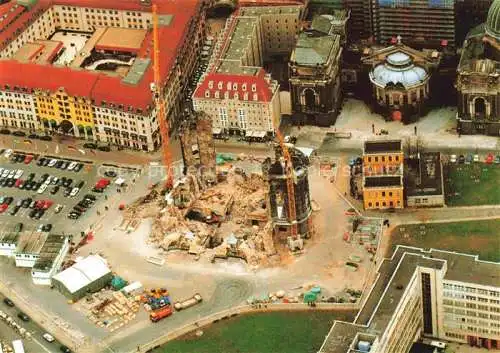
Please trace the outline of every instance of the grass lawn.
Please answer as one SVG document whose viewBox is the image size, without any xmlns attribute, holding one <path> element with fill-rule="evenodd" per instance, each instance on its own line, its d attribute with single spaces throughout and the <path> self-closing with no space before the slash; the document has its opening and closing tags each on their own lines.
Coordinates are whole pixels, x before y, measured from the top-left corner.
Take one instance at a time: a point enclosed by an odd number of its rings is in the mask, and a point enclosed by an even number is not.
<svg viewBox="0 0 500 353">
<path fill-rule="evenodd" d="M 335 320 L 353 320 L 356 312 L 346 311 L 335 312 L 331 311 L 296 311 L 294 312 L 274 312 L 242 315 L 222 321 L 207 327 L 201 337 L 197 337 L 192 333 L 174 341 L 169 342 L 164 346 L 154 351 L 154 353 L 184 353 L 189 352 L 206 353 L 314 353 L 318 351 L 332 325 Z"/>
<path fill-rule="evenodd" d="M 391 234 L 391 254 L 397 245 L 405 245 L 419 247 L 426 249 L 433 248 L 479 255 L 480 259 L 484 260 L 500 262 L 500 219 L 490 220 L 444 223 L 437 223 L 410 225 L 401 225 L 396 227 Z"/>
<path fill-rule="evenodd" d="M 474 163 L 469 165 L 461 164 L 450 164 L 444 167 L 444 181 L 446 200 L 447 205 L 452 206 L 483 205 L 500 204 L 500 188 L 498 187 L 500 178 L 500 165 L 489 165 L 482 163 Z"/>
</svg>

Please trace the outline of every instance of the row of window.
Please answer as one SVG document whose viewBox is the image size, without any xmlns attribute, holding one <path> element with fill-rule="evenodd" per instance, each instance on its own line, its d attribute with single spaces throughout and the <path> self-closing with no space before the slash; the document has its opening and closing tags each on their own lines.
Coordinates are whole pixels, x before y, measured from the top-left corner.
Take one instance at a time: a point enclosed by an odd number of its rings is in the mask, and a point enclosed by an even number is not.
<svg viewBox="0 0 500 353">
<path fill-rule="evenodd" d="M 389 203 L 387 204 L 387 202 L 385 201 L 381 202 L 377 201 L 375 203 L 369 202 L 368 201 L 368 206 L 369 208 L 373 207 L 374 204 L 376 208 L 381 207 L 387 207 L 387 206 L 388 204 L 390 208 L 391 207 L 395 207 L 393 206 L 395 205 L 393 201 L 389 201 Z M 401 204 L 400 200 L 397 200 L 396 205 L 398 206 L 402 205 Z"/>
<path fill-rule="evenodd" d="M 477 288 L 461 285 L 446 283 L 444 283 L 443 286 L 444 289 L 459 291 L 470 293 L 475 293 L 483 295 L 487 295 L 495 297 L 500 297 L 500 291 L 495 291 Z"/>
<path fill-rule="evenodd" d="M 395 155 L 397 156 L 394 156 L 394 161 L 399 162 L 400 160 L 399 156 Z M 388 156 L 387 159 L 387 161 L 391 162 L 393 161 L 393 157 L 392 156 Z M 374 162 L 378 162 L 380 157 L 376 156 L 374 157 L 373 158 Z M 386 157 L 385 156 L 381 156 L 381 162 L 385 162 L 386 161 Z M 372 162 L 372 157 L 370 156 L 368 156 L 367 159 L 368 162 Z"/>
</svg>

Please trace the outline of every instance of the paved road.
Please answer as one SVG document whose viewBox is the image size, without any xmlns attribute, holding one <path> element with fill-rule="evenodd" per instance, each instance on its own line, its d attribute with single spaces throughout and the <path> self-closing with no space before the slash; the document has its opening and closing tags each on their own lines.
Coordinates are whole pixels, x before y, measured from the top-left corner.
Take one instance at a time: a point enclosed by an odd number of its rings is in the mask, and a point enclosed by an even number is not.
<svg viewBox="0 0 500 353">
<path fill-rule="evenodd" d="M 47 332 L 46 330 L 35 323 L 33 321 L 25 322 L 19 319 L 16 315 L 21 311 L 16 307 L 10 307 L 2 303 L 6 296 L 0 295 L 0 310 L 1 310 L 13 318 L 20 326 L 25 328 L 29 332 L 31 333 L 32 337 L 28 339 L 23 338 L 12 328 L 3 321 L 0 320 L 0 336 L 6 341 L 11 342 L 16 339 L 22 339 L 26 353 L 59 352 L 60 343 L 56 341 L 50 343 L 43 339 L 42 335 Z"/>
<path fill-rule="evenodd" d="M 124 251 L 119 254 L 121 259 L 128 258 L 126 263 L 119 259 L 111 259 L 118 273 L 134 278 L 134 272 L 150 275 L 151 283 L 158 283 L 159 278 L 173 288 L 183 287 L 185 291 L 196 291 L 200 288 L 209 293 L 206 301 L 202 304 L 178 314 L 155 325 L 143 320 L 132 324 L 123 331 L 118 331 L 110 337 L 108 333 L 96 327 L 80 313 L 74 311 L 72 307 L 64 303 L 64 299 L 59 293 L 32 284 L 28 272 L 16 268 L 10 263 L 0 260 L 0 280 L 8 284 L 10 288 L 21 294 L 26 302 L 30 302 L 35 310 L 47 312 L 47 326 L 70 326 L 83 333 L 94 341 L 94 347 L 101 351 L 116 352 L 123 352 L 134 349 L 138 343 L 153 339 L 165 332 L 198 318 L 239 304 L 251 295 L 258 295 L 295 280 L 302 285 L 304 278 L 288 277 L 286 268 L 278 275 L 256 277 L 251 274 L 243 274 L 235 272 L 233 267 L 226 268 L 221 271 L 200 275 L 200 269 L 195 266 L 177 265 L 173 264 L 161 269 L 143 261 L 143 255 L 135 253 L 144 242 L 125 238 L 123 233 L 106 232 L 99 232 L 98 237 L 102 237 L 102 249 L 113 247 L 118 243 L 123 245 Z M 145 164 L 157 158 L 158 154 L 149 155 L 133 152 L 108 153 L 99 152 L 91 159 L 101 160 L 107 157 L 116 158 L 121 163 L 127 162 Z M 432 219 L 437 219 L 455 217 L 462 218 L 466 215 L 499 215 L 498 210 L 494 209 L 467 211 L 456 217 L 456 211 L 447 208 L 430 211 Z M 116 196 L 108 201 L 116 203 L 118 199 L 127 202 L 145 192 L 148 183 L 157 180 L 146 175 L 133 186 L 129 193 Z M 417 220 L 421 215 L 414 213 L 386 214 L 395 222 L 408 222 Z M 248 145 L 235 145 L 229 143 L 217 149 L 222 152 L 249 153 Z M 99 219 L 94 215 L 87 220 L 94 224 L 119 218 L 119 212 L 114 208 Z M 268 150 L 252 145 L 251 153 L 257 155 L 269 154 Z M 332 210 L 341 211 L 347 206 L 339 200 Z M 348 154 L 359 150 L 354 146 L 344 147 L 342 151 Z M 327 154 L 334 155 L 340 152 L 334 144 Z M 315 264 L 322 261 L 320 257 L 309 254 Z M 82 222 L 74 224 L 79 232 L 85 226 Z M 81 157 L 80 153 L 67 150 L 63 152 Z M 309 141 L 299 141 L 299 145 L 309 146 Z M 322 247 L 326 250 L 331 250 L 326 242 Z M 56 317 L 64 319 L 62 324 Z M 106 344 L 98 345 L 101 340 Z M 333 223 L 330 229 L 336 229 Z M 140 260 L 133 261 L 134 256 Z M 53 143 L 49 148 L 55 148 Z M 314 274 L 314 269 L 309 275 Z M 379 213 L 372 216 L 380 216 Z"/>
</svg>

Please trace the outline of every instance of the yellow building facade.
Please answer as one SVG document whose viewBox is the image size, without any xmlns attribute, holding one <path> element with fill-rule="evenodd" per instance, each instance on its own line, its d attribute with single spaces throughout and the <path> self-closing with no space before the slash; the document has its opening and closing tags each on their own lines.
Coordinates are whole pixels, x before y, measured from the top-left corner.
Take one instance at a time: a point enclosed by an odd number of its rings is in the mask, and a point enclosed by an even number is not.
<svg viewBox="0 0 500 353">
<path fill-rule="evenodd" d="M 404 162 L 404 155 L 401 140 L 373 140 L 364 142 L 363 167 L 363 200 L 365 209 L 383 209 L 404 208 L 403 168 Z"/>
<path fill-rule="evenodd" d="M 54 92 L 40 91 L 35 91 L 35 107 L 37 116 L 40 122 L 45 129 L 54 130 L 60 130 L 64 133 L 73 133 L 77 137 L 92 137 L 94 128 L 94 120 L 93 111 L 90 99 L 68 95 L 62 87 L 58 91 Z"/>
<path fill-rule="evenodd" d="M 383 181 L 379 184 L 375 183 L 375 180 L 371 181 L 373 179 L 382 179 L 378 177 L 367 177 L 365 181 L 363 192 L 364 209 L 380 209 L 403 208 L 404 204 L 404 194 L 402 180 L 399 182 L 394 182 L 394 185 L 389 185 L 385 186 Z M 386 178 L 392 178 L 391 176 Z"/>
</svg>

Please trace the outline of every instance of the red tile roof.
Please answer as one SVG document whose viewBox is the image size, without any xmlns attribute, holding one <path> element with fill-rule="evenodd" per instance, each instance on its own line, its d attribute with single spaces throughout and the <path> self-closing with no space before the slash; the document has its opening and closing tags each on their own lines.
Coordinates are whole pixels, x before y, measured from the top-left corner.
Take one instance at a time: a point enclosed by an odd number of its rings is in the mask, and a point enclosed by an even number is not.
<svg viewBox="0 0 500 353">
<path fill-rule="evenodd" d="M 200 86 L 195 90 L 194 95 L 195 98 L 207 98 L 205 94 L 207 90 L 211 93 L 209 98 L 215 99 L 215 91 L 219 92 L 219 99 L 223 100 L 226 92 L 228 92 L 230 100 L 234 98 L 235 93 L 238 93 L 238 99 L 243 101 L 244 93 L 248 93 L 248 101 L 254 101 L 253 94 L 257 92 L 257 101 L 262 102 L 269 102 L 272 98 L 272 94 L 269 83 L 265 80 L 265 71 L 262 67 L 256 76 L 218 73 L 209 73 L 205 78 Z M 257 86 L 255 92 L 251 89 L 254 84 Z M 222 88 L 219 90 L 219 82 L 222 82 Z M 243 89 L 243 84 L 246 84 L 246 90 Z M 235 84 L 237 84 L 237 89 L 233 90 Z M 210 82 L 212 82 L 212 88 L 209 88 Z"/>
<path fill-rule="evenodd" d="M 131 106 L 146 111 L 152 100 L 150 89 L 150 84 L 153 80 L 152 48 L 148 53 L 148 48 L 152 47 L 151 38 L 151 31 L 149 31 L 137 57 L 149 57 L 152 61 L 140 82 L 134 86 L 123 83 L 120 77 L 115 77 L 94 71 L 76 70 L 54 66 L 22 63 L 11 60 L 0 60 L 0 86 L 9 85 L 11 88 L 15 86 L 31 89 L 38 88 L 54 91 L 63 86 L 69 94 L 94 99 L 96 105 L 100 105 L 103 101 L 117 105 Z M 188 32 L 188 25 L 192 17 L 194 17 L 201 4 L 201 0 L 164 0 L 157 1 L 159 14 L 169 14 L 174 16 L 169 26 L 159 28 L 160 52 L 160 75 L 165 81 L 177 57 L 179 48 L 185 43 L 185 38 Z M 22 16 L 9 27 L 7 32 L 13 34 L 16 30 L 25 26 L 24 22 L 36 11 L 47 8 L 51 5 L 56 4 L 78 7 L 110 8 L 133 11 L 149 10 L 139 5 L 139 0 L 39 0 L 38 4 L 30 11 L 26 11 Z M 0 38 L 0 43 L 6 38 L 2 32 Z"/>
</svg>

